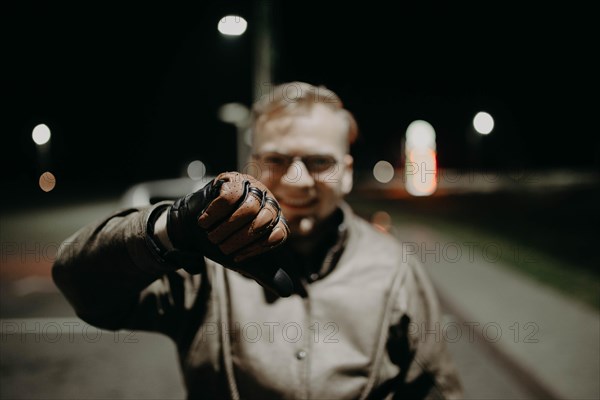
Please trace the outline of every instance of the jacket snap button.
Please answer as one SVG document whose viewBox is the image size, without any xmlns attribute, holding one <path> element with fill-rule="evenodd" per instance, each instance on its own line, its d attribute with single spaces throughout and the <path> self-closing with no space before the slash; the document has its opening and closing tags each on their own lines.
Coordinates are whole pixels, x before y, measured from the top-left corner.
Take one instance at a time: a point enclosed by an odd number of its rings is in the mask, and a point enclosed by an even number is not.
<svg viewBox="0 0 600 400">
<path fill-rule="evenodd" d="M 296 358 L 299 360 L 306 358 L 307 354 L 307 352 L 303 350 L 299 350 L 296 354 Z"/>
</svg>

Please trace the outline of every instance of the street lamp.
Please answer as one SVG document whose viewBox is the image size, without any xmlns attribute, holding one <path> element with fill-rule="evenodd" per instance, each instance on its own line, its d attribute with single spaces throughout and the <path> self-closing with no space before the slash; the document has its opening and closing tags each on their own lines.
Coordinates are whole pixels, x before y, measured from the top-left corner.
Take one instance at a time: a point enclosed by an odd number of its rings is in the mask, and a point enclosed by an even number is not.
<svg viewBox="0 0 600 400">
<path fill-rule="evenodd" d="M 218 24 L 218 31 L 224 35 L 231 36 L 239 36 L 243 34 L 246 30 L 248 25 L 246 20 L 242 17 L 237 15 L 227 15 L 220 20 Z"/>
<path fill-rule="evenodd" d="M 483 153 L 483 138 L 488 135 L 493 131 L 495 123 L 493 117 L 488 112 L 480 111 L 475 114 L 472 121 L 472 127 L 467 132 L 467 141 L 469 146 L 471 167 L 475 168 L 482 167 Z"/>
<path fill-rule="evenodd" d="M 51 132 L 49 128 L 46 124 L 37 124 L 39 125 L 35 126 L 32 132 L 32 138 L 36 145 L 41 146 L 45 144 L 50 140 L 51 136 Z"/>
<path fill-rule="evenodd" d="M 473 126 L 476 132 L 483 135 L 487 135 L 493 130 L 494 126 L 494 120 L 492 116 L 487 112 L 481 111 L 476 114 L 473 120 Z"/>
</svg>

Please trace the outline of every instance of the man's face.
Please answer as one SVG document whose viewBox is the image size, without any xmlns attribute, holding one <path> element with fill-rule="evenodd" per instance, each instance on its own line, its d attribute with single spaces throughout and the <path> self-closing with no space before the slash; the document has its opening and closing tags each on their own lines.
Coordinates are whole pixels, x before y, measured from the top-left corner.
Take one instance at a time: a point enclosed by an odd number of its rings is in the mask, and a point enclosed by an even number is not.
<svg viewBox="0 0 600 400">
<path fill-rule="evenodd" d="M 320 221 L 331 215 L 352 186 L 352 158 L 348 153 L 347 125 L 340 115 L 323 105 L 317 104 L 307 110 L 299 110 L 259 123 L 254 138 L 253 154 L 257 156 L 258 170 L 256 177 L 264 183 L 273 193 L 278 201 L 287 220 L 293 235 L 309 235 Z"/>
</svg>

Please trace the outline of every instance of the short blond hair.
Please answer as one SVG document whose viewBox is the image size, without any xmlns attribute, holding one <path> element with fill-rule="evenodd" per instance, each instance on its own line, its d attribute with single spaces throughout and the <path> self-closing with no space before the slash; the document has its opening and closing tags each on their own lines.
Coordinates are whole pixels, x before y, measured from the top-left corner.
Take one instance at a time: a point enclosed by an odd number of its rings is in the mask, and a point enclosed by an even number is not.
<svg viewBox="0 0 600 400">
<path fill-rule="evenodd" d="M 337 94 L 324 86 L 316 86 L 303 82 L 295 81 L 280 84 L 272 88 L 269 92 L 264 94 L 254 103 L 252 111 L 252 131 L 254 135 L 256 128 L 259 123 L 264 123 L 267 119 L 275 118 L 282 114 L 292 113 L 300 109 L 309 109 L 318 103 L 326 106 L 340 115 L 346 122 L 348 127 L 347 136 L 349 144 L 353 144 L 358 135 L 358 126 L 354 117 L 349 111 L 345 109 L 341 100 Z"/>
</svg>

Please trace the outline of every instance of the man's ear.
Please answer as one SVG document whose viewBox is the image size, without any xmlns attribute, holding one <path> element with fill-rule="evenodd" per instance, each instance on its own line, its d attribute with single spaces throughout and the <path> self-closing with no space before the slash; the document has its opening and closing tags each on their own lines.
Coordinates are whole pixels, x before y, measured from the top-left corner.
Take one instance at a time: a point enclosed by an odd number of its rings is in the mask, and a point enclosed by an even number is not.
<svg viewBox="0 0 600 400">
<path fill-rule="evenodd" d="M 352 189 L 353 185 L 353 158 L 350 154 L 346 154 L 343 159 L 343 166 L 344 170 L 342 176 L 342 191 L 344 195 L 349 194 Z"/>
</svg>

